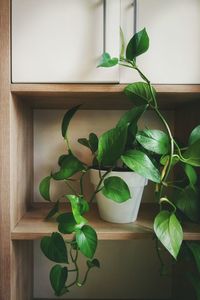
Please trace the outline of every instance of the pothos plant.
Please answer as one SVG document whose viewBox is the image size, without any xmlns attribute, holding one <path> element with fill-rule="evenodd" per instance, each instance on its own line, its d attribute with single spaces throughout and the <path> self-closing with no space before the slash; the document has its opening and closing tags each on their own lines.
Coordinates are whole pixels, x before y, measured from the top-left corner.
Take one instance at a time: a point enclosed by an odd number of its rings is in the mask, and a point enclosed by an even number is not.
<svg viewBox="0 0 200 300">
<path fill-rule="evenodd" d="M 102 193 L 108 198 L 119 203 L 126 201 L 130 198 L 130 192 L 127 184 L 120 177 L 112 176 L 106 177 L 112 170 L 116 169 L 119 165 L 130 171 L 136 172 L 155 183 L 155 201 L 159 208 L 154 221 L 154 230 L 156 238 L 168 251 L 175 260 L 182 253 L 190 253 L 196 263 L 197 269 L 197 275 L 200 270 L 200 245 L 196 242 L 183 242 L 183 235 L 182 224 L 185 219 L 194 222 L 199 222 L 200 216 L 200 204 L 197 172 L 195 168 L 200 166 L 200 125 L 193 129 L 189 137 L 187 145 L 179 145 L 174 136 L 167 121 L 160 110 L 155 89 L 149 80 L 136 63 L 136 58 L 146 52 L 149 47 L 149 39 L 145 28 L 132 37 L 125 50 L 123 35 L 121 52 L 119 58 L 113 58 L 107 53 L 103 53 L 99 67 L 112 67 L 118 65 L 132 69 L 140 75 L 142 81 L 129 84 L 125 87 L 124 92 L 134 106 L 120 118 L 115 127 L 105 132 L 98 138 L 95 133 L 90 133 L 88 138 L 77 139 L 80 144 L 89 148 L 93 157 L 93 165 L 87 165 L 76 157 L 68 139 L 68 130 L 70 122 L 79 107 L 78 105 L 67 111 L 63 119 L 61 129 L 63 139 L 66 144 L 67 150 L 58 160 L 59 169 L 43 179 L 39 187 L 40 193 L 45 200 L 51 201 L 50 192 L 50 184 L 52 180 L 65 182 L 66 186 L 71 190 L 70 194 L 61 195 L 48 214 L 47 219 L 52 218 L 55 214 L 58 225 L 58 231 L 49 236 L 44 237 L 41 241 L 41 250 L 47 258 L 56 263 L 50 271 L 50 281 L 56 296 L 60 296 L 69 291 L 72 286 L 80 286 L 84 285 L 91 269 L 95 267 L 99 268 L 100 264 L 95 255 L 97 244 L 97 235 L 94 228 L 89 225 L 85 213 L 89 211 L 91 203 L 97 193 Z M 139 130 L 137 125 L 139 118 L 148 110 L 152 110 L 166 130 L 150 129 Z M 92 167 L 99 168 L 99 183 L 89 199 L 85 199 L 84 188 L 84 178 L 86 174 Z M 78 260 L 79 253 L 86 257 L 87 270 L 81 281 Z M 200 279 L 196 274 L 188 275 L 197 290 L 198 299 L 200 299 Z M 68 201 L 70 205 L 70 210 L 60 211 L 60 199 Z M 170 174 L 178 165 L 181 170 L 180 176 L 172 180 Z M 79 173 L 79 190 L 75 189 L 73 185 L 74 180 L 73 175 Z M 69 273 L 75 274 L 71 283 L 68 278 Z M 106 173 L 101 175 L 100 169 L 106 169 Z M 161 255 L 158 248 L 158 255 L 161 260 Z"/>
</svg>

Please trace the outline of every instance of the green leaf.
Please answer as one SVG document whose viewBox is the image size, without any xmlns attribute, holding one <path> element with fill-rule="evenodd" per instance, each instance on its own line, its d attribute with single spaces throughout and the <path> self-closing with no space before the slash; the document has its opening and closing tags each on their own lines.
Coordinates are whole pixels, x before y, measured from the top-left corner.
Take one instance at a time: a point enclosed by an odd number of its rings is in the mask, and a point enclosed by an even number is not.
<svg viewBox="0 0 200 300">
<path fill-rule="evenodd" d="M 50 272 L 50 279 L 51 285 L 54 291 L 56 296 L 60 296 L 64 294 L 64 293 L 68 291 L 65 289 L 65 285 L 68 275 L 68 271 L 67 267 L 61 267 L 60 265 L 57 265 L 53 266 Z"/>
<path fill-rule="evenodd" d="M 144 53 L 148 50 L 149 46 L 149 38 L 145 28 L 144 29 L 140 31 L 133 36 L 129 42 L 127 46 L 126 53 L 126 58 L 130 60 L 132 60 L 136 58 L 138 56 Z"/>
<path fill-rule="evenodd" d="M 114 57 L 115 58 L 111 58 L 110 54 L 106 52 L 102 54 L 102 56 L 98 66 L 96 67 L 112 67 L 118 64 L 118 58 Z"/>
<path fill-rule="evenodd" d="M 68 156 L 68 154 L 64 154 L 60 156 L 58 160 L 58 165 L 61 166 L 64 161 Z"/>
<path fill-rule="evenodd" d="M 132 170 L 136 172 L 142 176 L 153 181 L 159 183 L 160 181 L 160 174 L 158 170 L 154 165 L 148 156 L 144 153 L 140 151 L 136 150 L 130 150 L 125 153 L 125 154 L 121 156 L 122 161 Z"/>
<path fill-rule="evenodd" d="M 108 198 L 118 203 L 121 203 L 126 201 L 131 198 L 131 197 L 128 185 L 126 183 L 122 178 L 115 176 L 110 176 L 104 180 L 104 186 L 102 190 L 103 195 Z"/>
<path fill-rule="evenodd" d="M 45 200 L 50 201 L 51 201 L 50 198 L 50 184 L 51 176 L 48 176 L 44 178 L 40 183 L 39 187 L 39 191 L 41 195 Z"/>
<path fill-rule="evenodd" d="M 146 149 L 153 152 L 157 154 L 164 155 L 168 153 L 170 149 L 170 142 L 169 138 L 167 134 L 160 130 L 152 130 L 146 129 L 142 131 L 139 131 L 136 136 L 137 141 Z"/>
<path fill-rule="evenodd" d="M 200 218 L 200 207 L 199 194 L 191 185 L 188 186 L 181 190 L 176 190 L 176 191 L 173 196 L 174 202 L 179 209 L 184 214 L 192 221 L 198 221 Z"/>
<path fill-rule="evenodd" d="M 72 118 L 78 109 L 79 109 L 80 105 L 76 106 L 67 111 L 65 115 L 64 116 L 62 123 L 62 125 L 61 129 L 63 138 L 65 138 L 66 140 L 67 136 L 67 132 L 69 124 Z"/>
<path fill-rule="evenodd" d="M 169 159 L 169 155 L 165 155 L 163 156 L 162 156 L 160 160 L 160 164 L 164 166 L 165 165 L 168 163 Z M 172 165 L 171 165 L 172 167 L 176 165 L 180 160 L 180 159 L 178 155 L 174 155 L 172 159 Z"/>
<path fill-rule="evenodd" d="M 120 58 L 124 58 L 125 50 L 125 40 L 123 32 L 121 26 L 120 28 L 120 39 L 121 45 L 120 54 Z"/>
<path fill-rule="evenodd" d="M 68 263 L 68 259 L 67 250 L 63 237 L 58 233 L 57 232 L 53 232 L 50 238 L 47 236 L 42 238 L 40 245 L 42 251 L 47 258 L 57 263 Z"/>
<path fill-rule="evenodd" d="M 64 234 L 70 234 L 74 232 L 76 228 L 77 224 L 75 219 L 73 215 L 74 214 L 70 212 L 68 213 L 64 213 L 58 216 L 56 220 L 57 220 L 58 224 L 59 222 L 58 229 L 59 231 Z"/>
<path fill-rule="evenodd" d="M 94 255 L 96 250 L 97 244 L 97 235 L 94 229 L 91 227 L 87 225 L 84 225 L 81 229 L 76 232 L 76 241 L 80 250 L 82 254 L 91 259 Z"/>
<path fill-rule="evenodd" d="M 198 141 L 199 139 L 200 141 L 200 125 L 199 125 L 193 129 L 189 137 L 189 145 L 191 145 Z"/>
<path fill-rule="evenodd" d="M 92 268 L 95 267 L 100 268 L 100 263 L 98 259 L 94 259 L 92 260 L 88 260 L 87 263 L 88 268 Z"/>
<path fill-rule="evenodd" d="M 197 182 L 197 174 L 194 168 L 190 165 L 186 164 L 185 166 L 184 164 L 184 169 L 190 183 L 190 185 L 195 185 Z"/>
<path fill-rule="evenodd" d="M 156 217 L 154 221 L 154 230 L 157 236 L 160 241 L 174 258 L 176 259 L 180 249 L 182 243 L 183 237 L 183 233 L 182 228 L 179 222 L 174 213 L 170 213 L 169 211 L 163 210 Z"/>
<path fill-rule="evenodd" d="M 119 159 L 122 154 L 124 150 L 127 138 L 127 132 L 128 126 L 124 126 L 126 127 L 117 127 L 110 130 L 104 133 L 100 136 L 99 140 L 98 149 L 98 153 L 97 158 L 99 162 L 100 163 L 104 165 L 112 165 Z"/>
<path fill-rule="evenodd" d="M 123 127 L 129 124 L 131 126 L 133 124 L 137 125 L 137 123 L 142 114 L 145 112 L 148 106 L 146 105 L 140 105 L 142 106 L 137 106 L 128 111 L 121 117 L 116 126 L 117 127 Z"/>
<path fill-rule="evenodd" d="M 200 246 L 199 242 L 195 242 L 187 241 L 186 244 L 190 251 L 193 257 L 197 268 L 199 273 L 200 273 Z"/>
<path fill-rule="evenodd" d="M 90 149 L 89 141 L 85 138 L 79 138 L 78 141 L 79 143 Z"/>
<path fill-rule="evenodd" d="M 66 196 L 69 200 L 71 204 L 72 210 L 73 215 L 77 224 L 81 227 L 85 224 L 87 223 L 87 221 L 82 215 L 82 206 L 83 200 L 82 198 L 75 195 L 66 195 Z"/>
<path fill-rule="evenodd" d="M 59 200 L 57 200 L 57 201 L 53 207 L 49 212 L 47 216 L 46 215 L 46 219 L 49 219 L 55 215 L 59 210 Z"/>
<path fill-rule="evenodd" d="M 139 105 L 145 105 L 152 102 L 153 101 L 151 92 L 148 84 L 144 82 L 134 82 L 136 83 L 132 83 L 126 86 L 124 90 L 125 94 L 129 97 L 130 100 L 134 102 L 134 104 Z M 155 97 L 156 93 L 156 92 L 154 88 L 152 86 L 152 91 Z"/>
<path fill-rule="evenodd" d="M 183 155 L 184 159 L 183 162 L 184 162 L 193 166 L 198 166 L 196 167 L 200 166 L 200 140 L 197 140 L 197 141 L 190 145 L 186 151 L 185 151 Z"/>
<path fill-rule="evenodd" d="M 92 152 L 95 153 L 97 151 L 98 147 L 98 138 L 96 134 L 94 133 L 90 133 L 89 136 L 89 145 Z"/>
<path fill-rule="evenodd" d="M 66 155 L 62 160 L 61 162 L 61 166 L 59 171 L 53 174 L 52 175 L 53 179 L 58 180 L 62 180 L 67 179 L 72 176 L 76 173 L 85 169 L 85 168 L 82 162 L 71 153 L 71 154 Z"/>
</svg>

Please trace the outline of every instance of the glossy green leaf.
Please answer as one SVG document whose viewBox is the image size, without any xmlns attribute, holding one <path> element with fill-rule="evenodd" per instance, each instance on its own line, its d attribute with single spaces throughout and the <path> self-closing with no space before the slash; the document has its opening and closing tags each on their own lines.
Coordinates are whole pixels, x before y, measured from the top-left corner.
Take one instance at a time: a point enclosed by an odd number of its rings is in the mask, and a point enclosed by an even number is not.
<svg viewBox="0 0 200 300">
<path fill-rule="evenodd" d="M 68 275 L 68 271 L 67 267 L 61 267 L 60 265 L 56 265 L 54 266 L 53 266 L 50 272 L 50 279 L 51 285 L 54 291 L 56 296 L 60 296 L 67 292 L 67 289 L 65 289 L 65 285 Z"/>
<path fill-rule="evenodd" d="M 80 250 L 82 254 L 91 259 L 94 255 L 96 250 L 97 244 L 97 235 L 94 229 L 91 227 L 87 225 L 84 225 L 81 229 L 76 232 L 76 241 Z"/>
<path fill-rule="evenodd" d="M 200 218 L 200 207 L 199 194 L 191 185 L 188 186 L 181 190 L 177 190 L 175 191 L 173 196 L 174 202 L 179 209 L 184 214 L 192 221 L 198 221 Z"/>
<path fill-rule="evenodd" d="M 184 164 L 184 169 L 190 183 L 190 185 L 195 185 L 197 182 L 197 174 L 194 168 L 190 165 L 186 164 L 185 166 Z"/>
<path fill-rule="evenodd" d="M 160 241 L 174 258 L 176 259 L 180 249 L 182 243 L 183 237 L 183 233 L 182 228 L 179 222 L 174 213 L 168 212 L 170 211 L 162 210 L 156 217 L 154 221 L 154 230 L 157 236 Z"/>
<path fill-rule="evenodd" d="M 74 214 L 70 212 L 68 213 L 64 213 L 58 216 L 57 219 L 58 224 L 59 222 L 58 228 L 59 232 L 63 233 L 64 234 L 70 234 L 74 232 L 77 226 L 76 220 L 75 219 L 73 215 Z"/>
<path fill-rule="evenodd" d="M 99 162 L 105 166 L 106 165 L 112 165 L 119 159 L 122 154 L 124 150 L 127 138 L 127 132 L 128 126 L 124 126 L 126 127 L 117 127 L 110 130 L 104 133 L 100 136 L 99 140 L 98 149 L 98 153 L 97 158 Z"/>
<path fill-rule="evenodd" d="M 66 196 L 69 200 L 71 204 L 72 210 L 73 215 L 77 224 L 78 224 L 80 228 L 81 227 L 85 224 L 87 223 L 87 221 L 82 215 L 82 198 L 75 195 L 66 195 Z"/>
<path fill-rule="evenodd" d="M 88 260 L 87 263 L 88 268 L 92 268 L 95 267 L 100 268 L 100 263 L 98 259 L 94 259 L 92 260 Z"/>
<path fill-rule="evenodd" d="M 195 166 L 199 167 L 200 165 L 200 140 L 197 140 L 197 141 L 190 145 L 187 150 L 183 153 L 183 154 L 184 159 L 185 157 L 184 162 L 193 166 Z"/>
<path fill-rule="evenodd" d="M 168 153 L 170 149 L 170 142 L 169 138 L 167 134 L 160 130 L 154 130 L 146 129 L 142 131 L 139 131 L 136 136 L 137 141 L 146 149 L 155 153 L 162 155 L 164 155 Z"/>
<path fill-rule="evenodd" d="M 61 166 L 64 161 L 68 156 L 70 154 L 64 154 L 60 156 L 58 160 L 58 165 Z"/>
<path fill-rule="evenodd" d="M 121 178 L 116 176 L 111 176 L 107 178 L 106 178 L 103 183 L 104 183 L 103 189 L 101 191 L 105 197 L 106 197 L 118 203 L 121 203 L 126 201 L 131 198 L 130 191 L 128 186 L 125 181 Z"/>
<path fill-rule="evenodd" d="M 45 200 L 50 201 L 51 201 L 50 198 L 50 184 L 51 176 L 48 176 L 44 178 L 40 183 L 39 187 L 39 191 L 41 195 Z"/>
<path fill-rule="evenodd" d="M 199 242 L 187 241 L 186 244 L 190 251 L 192 255 L 194 260 L 199 273 L 200 273 L 200 244 Z"/>
<path fill-rule="evenodd" d="M 65 138 L 65 140 L 67 136 L 67 132 L 69 124 L 74 115 L 79 108 L 81 106 L 79 105 L 77 106 L 76 106 L 67 111 L 62 121 L 62 125 L 61 129 L 63 138 Z"/>
<path fill-rule="evenodd" d="M 57 232 L 53 232 L 50 238 L 47 236 L 42 238 L 40 245 L 42 251 L 47 258 L 57 263 L 68 263 L 68 259 L 67 250 L 63 237 L 58 233 Z"/>
<path fill-rule="evenodd" d="M 95 153 L 97 151 L 98 147 L 98 138 L 96 134 L 94 133 L 90 133 L 89 136 L 89 145 L 92 152 Z"/>
<path fill-rule="evenodd" d="M 130 100 L 134 102 L 134 104 L 139 105 L 147 105 L 147 104 L 152 102 L 153 101 L 151 92 L 149 87 L 147 83 L 143 82 L 134 82 L 136 83 L 132 83 L 126 86 L 124 90 L 125 94 L 129 97 Z M 154 88 L 152 86 L 152 91 L 155 96 L 156 94 L 156 92 Z"/>
<path fill-rule="evenodd" d="M 59 199 L 54 205 L 52 209 L 51 209 L 46 217 L 46 219 L 50 219 L 52 217 L 57 213 L 58 213 L 59 209 Z"/>
<path fill-rule="evenodd" d="M 125 126 L 129 124 L 131 126 L 133 124 L 137 125 L 137 123 L 139 119 L 146 110 L 148 106 L 146 105 L 140 105 L 142 106 L 137 106 L 133 108 L 128 111 L 121 117 L 116 126 L 116 127 L 120 127 Z"/>
<path fill-rule="evenodd" d="M 138 32 L 132 37 L 127 46 L 126 53 L 126 58 L 130 60 L 132 60 L 136 58 L 138 56 L 144 53 L 148 50 L 149 46 L 149 38 L 145 28 L 144 29 Z"/>
<path fill-rule="evenodd" d="M 111 58 L 110 54 L 106 52 L 104 53 L 103 54 L 99 63 L 98 67 L 112 67 L 118 64 L 118 58 L 114 57 L 115 58 Z"/>
<path fill-rule="evenodd" d="M 160 175 L 159 171 L 154 165 L 150 159 L 146 154 L 141 151 L 135 150 L 130 150 L 125 153 L 125 154 L 121 156 L 122 161 L 132 170 L 144 177 L 151 180 L 151 181 L 159 183 L 160 181 Z"/>
<path fill-rule="evenodd" d="M 200 125 L 199 125 L 193 129 L 189 137 L 189 145 L 191 145 L 198 141 L 199 139 L 200 141 Z"/>
<path fill-rule="evenodd" d="M 84 170 L 85 168 L 82 162 L 72 154 L 69 154 L 63 158 L 61 164 L 60 170 L 52 175 L 52 177 L 56 180 L 62 180 L 67 179 L 75 174 L 80 171 Z"/>
</svg>

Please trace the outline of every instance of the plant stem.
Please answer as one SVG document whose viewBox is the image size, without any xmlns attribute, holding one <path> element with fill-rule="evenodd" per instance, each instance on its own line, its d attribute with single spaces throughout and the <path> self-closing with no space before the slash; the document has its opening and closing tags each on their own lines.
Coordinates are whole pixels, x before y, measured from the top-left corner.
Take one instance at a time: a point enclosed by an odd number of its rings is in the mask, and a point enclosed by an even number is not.
<svg viewBox="0 0 200 300">
<path fill-rule="evenodd" d="M 95 196 L 99 191 L 99 189 L 104 179 L 112 170 L 111 168 L 110 170 L 108 170 L 102 177 L 101 175 L 101 179 L 100 179 L 98 184 L 96 188 L 89 201 L 90 204 L 93 200 L 94 200 Z"/>
<path fill-rule="evenodd" d="M 76 191 L 71 185 L 68 181 L 69 180 L 65 180 L 66 185 L 67 185 L 72 192 L 78 197 L 80 196 Z"/>
</svg>

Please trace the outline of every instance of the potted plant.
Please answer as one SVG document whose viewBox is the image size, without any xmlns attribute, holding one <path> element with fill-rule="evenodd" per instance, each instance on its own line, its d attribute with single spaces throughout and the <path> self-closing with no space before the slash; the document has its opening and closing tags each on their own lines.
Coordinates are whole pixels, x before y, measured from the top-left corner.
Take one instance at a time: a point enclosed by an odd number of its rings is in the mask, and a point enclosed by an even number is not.
<svg viewBox="0 0 200 300">
<path fill-rule="evenodd" d="M 68 130 L 70 122 L 79 107 L 75 107 L 66 112 L 62 122 L 62 135 L 67 147 L 67 152 L 58 158 L 59 170 L 50 174 L 41 181 L 39 189 L 41 194 L 45 200 L 51 201 L 50 192 L 50 181 L 55 180 L 63 180 L 71 190 L 71 194 L 64 195 L 60 197 L 70 202 L 71 211 L 59 212 L 60 198 L 49 213 L 47 219 L 57 214 L 58 232 L 52 233 L 51 237 L 44 237 L 41 241 L 41 248 L 44 254 L 51 260 L 57 263 L 50 271 L 50 278 L 51 284 L 57 296 L 64 295 L 73 285 L 80 286 L 85 284 L 88 274 L 93 267 L 100 267 L 99 261 L 94 257 L 97 245 L 97 235 L 94 229 L 88 223 L 85 214 L 90 208 L 90 204 L 97 194 L 101 195 L 98 202 L 103 205 L 100 209 L 102 217 L 108 221 L 107 211 L 103 208 L 106 200 L 110 205 L 111 221 L 120 222 L 129 222 L 135 220 L 139 206 L 137 203 L 135 216 L 131 215 L 126 220 L 126 206 L 131 196 L 131 192 L 135 193 L 135 188 L 131 191 L 129 180 L 130 173 L 138 179 L 143 179 L 143 187 L 148 180 L 155 182 L 155 200 L 159 209 L 154 221 L 154 230 L 156 238 L 169 252 L 175 259 L 183 253 L 190 253 L 194 259 L 200 272 L 200 247 L 198 243 L 183 243 L 182 220 L 187 219 L 193 222 L 199 222 L 200 207 L 196 168 L 200 166 L 200 126 L 195 127 L 188 138 L 188 145 L 179 146 L 172 134 L 170 127 L 160 110 L 157 100 L 156 91 L 148 79 L 139 68 L 136 63 L 136 58 L 148 50 L 149 40 L 146 30 L 143 29 L 132 37 L 127 46 L 125 55 L 123 42 L 120 58 L 113 58 L 107 53 L 103 54 L 99 67 L 111 67 L 117 64 L 130 68 L 141 76 L 141 82 L 137 82 L 127 85 L 124 91 L 134 106 L 120 118 L 115 127 L 105 132 L 99 138 L 92 132 L 88 138 L 80 138 L 79 143 L 89 148 L 93 156 L 93 165 L 89 166 L 79 160 L 75 155 L 68 139 Z M 152 110 L 164 126 L 165 131 L 148 129 L 138 130 L 137 123 L 139 119 L 148 109 Z M 91 179 L 96 189 L 89 200 L 84 198 L 84 177 L 87 172 L 91 172 Z M 79 275 L 79 266 L 77 260 L 80 252 L 87 258 L 87 270 L 84 278 L 80 282 Z M 114 215 L 114 208 L 120 206 L 125 203 L 125 219 L 123 220 Z M 178 165 L 182 169 L 181 178 L 177 178 L 173 181 L 169 181 L 169 175 Z M 80 190 L 74 189 L 72 175 L 80 173 Z M 198 292 L 199 280 L 193 273 L 190 278 Z M 68 272 L 74 272 L 75 277 L 73 282 L 68 283 Z M 71 241 L 65 241 L 62 234 L 74 234 Z M 75 268 L 70 269 L 67 267 L 70 259 Z M 131 184 L 136 179 L 131 179 Z M 122 169 L 121 173 L 115 173 Z M 158 253 L 160 257 L 158 246 Z"/>
</svg>

